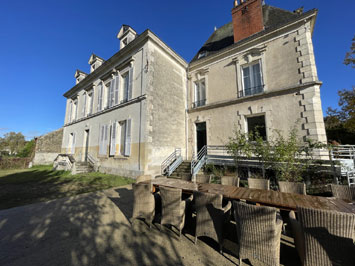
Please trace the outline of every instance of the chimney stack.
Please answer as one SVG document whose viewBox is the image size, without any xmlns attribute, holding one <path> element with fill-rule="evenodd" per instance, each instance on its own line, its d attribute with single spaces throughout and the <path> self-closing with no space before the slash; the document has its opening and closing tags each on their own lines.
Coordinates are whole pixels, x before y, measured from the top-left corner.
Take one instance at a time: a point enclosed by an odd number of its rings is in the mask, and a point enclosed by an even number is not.
<svg viewBox="0 0 355 266">
<path fill-rule="evenodd" d="M 263 17 L 262 6 L 262 0 L 240 0 L 240 3 L 238 5 L 238 0 L 234 0 L 234 7 L 232 10 L 232 16 L 234 36 L 234 42 L 237 42 L 259 32 L 264 29 Z"/>
</svg>

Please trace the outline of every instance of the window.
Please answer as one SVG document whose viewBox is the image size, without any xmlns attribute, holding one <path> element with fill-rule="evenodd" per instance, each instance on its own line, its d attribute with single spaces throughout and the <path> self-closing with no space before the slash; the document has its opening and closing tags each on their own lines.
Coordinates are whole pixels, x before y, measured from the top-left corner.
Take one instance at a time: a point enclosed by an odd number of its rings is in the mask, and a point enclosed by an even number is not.
<svg viewBox="0 0 355 266">
<path fill-rule="evenodd" d="M 260 60 L 259 62 L 246 66 L 242 67 L 243 85 L 243 91 L 240 91 L 240 97 L 253 95 L 255 94 L 262 93 L 264 88 L 263 80 L 262 75 L 262 70 Z"/>
<path fill-rule="evenodd" d="M 205 83 L 205 79 L 198 81 L 195 82 L 195 88 L 194 99 L 193 108 L 199 107 L 200 106 L 204 106 L 206 103 L 206 94 Z"/>
<path fill-rule="evenodd" d="M 94 103 L 93 98 L 93 91 L 92 91 L 88 93 L 88 109 L 89 107 L 87 115 L 89 115 L 93 113 L 93 101 Z"/>
<path fill-rule="evenodd" d="M 82 117 L 85 117 L 86 116 L 86 112 L 87 98 L 87 94 L 86 91 L 83 95 L 82 108 Z"/>
<path fill-rule="evenodd" d="M 109 155 L 111 156 L 115 156 L 116 154 L 116 142 L 117 128 L 117 124 L 115 121 L 111 126 L 111 131 L 110 146 L 110 150 Z"/>
<path fill-rule="evenodd" d="M 198 59 L 202 58 L 206 56 L 207 56 L 207 51 L 201 51 L 198 55 Z"/>
<path fill-rule="evenodd" d="M 120 128 L 120 155 L 126 156 L 130 156 L 131 152 L 131 119 L 130 119 L 123 121 L 119 122 Z"/>
<path fill-rule="evenodd" d="M 120 81 L 118 76 L 114 76 L 114 77 L 107 85 L 108 90 L 107 97 L 107 105 L 109 108 L 114 106 L 118 104 L 119 102 L 119 83 Z"/>
<path fill-rule="evenodd" d="M 262 138 L 263 140 L 267 140 L 266 133 L 265 116 L 263 115 L 260 116 L 248 117 L 247 120 L 248 132 L 250 140 L 255 140 L 257 136 L 263 137 Z"/>
<path fill-rule="evenodd" d="M 103 86 L 101 82 L 98 86 L 98 100 L 97 111 L 101 111 L 103 107 Z"/>
<path fill-rule="evenodd" d="M 78 100 L 76 99 L 73 103 L 74 114 L 74 118 L 73 121 L 77 120 L 78 110 Z"/>
<path fill-rule="evenodd" d="M 108 137 L 108 126 L 106 125 L 102 125 L 100 126 L 99 139 L 99 155 L 107 155 L 107 151 Z"/>
<path fill-rule="evenodd" d="M 70 133 L 69 136 L 68 144 L 67 153 L 70 154 L 75 154 L 75 133 Z"/>
<path fill-rule="evenodd" d="M 133 68 L 130 68 L 129 70 L 125 72 L 121 75 L 122 83 L 122 101 L 120 102 L 125 102 L 131 99 L 132 97 L 132 90 L 133 72 Z"/>
<path fill-rule="evenodd" d="M 73 103 L 70 99 L 68 109 L 68 117 L 67 115 L 68 119 L 67 120 L 69 124 L 72 120 L 72 115 Z"/>
</svg>

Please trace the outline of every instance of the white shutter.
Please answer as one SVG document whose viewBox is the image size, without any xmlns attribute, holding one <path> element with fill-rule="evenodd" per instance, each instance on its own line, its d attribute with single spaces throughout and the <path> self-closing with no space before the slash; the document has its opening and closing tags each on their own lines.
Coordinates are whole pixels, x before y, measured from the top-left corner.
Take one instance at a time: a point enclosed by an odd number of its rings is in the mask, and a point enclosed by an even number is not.
<svg viewBox="0 0 355 266">
<path fill-rule="evenodd" d="M 85 115 L 86 111 L 86 105 L 87 93 L 84 93 L 83 98 L 82 114 L 82 117 L 85 117 L 86 113 Z"/>
<path fill-rule="evenodd" d="M 123 155 L 127 156 L 130 156 L 131 154 L 131 119 L 127 119 L 129 120 L 126 120 L 126 128 L 125 145 L 125 154 Z"/>
<path fill-rule="evenodd" d="M 73 133 L 72 138 L 72 146 L 71 153 L 74 154 L 75 154 L 75 144 L 76 140 L 75 137 L 76 139 L 75 133 Z"/>
<path fill-rule="evenodd" d="M 114 103 L 115 105 L 119 104 L 119 93 L 120 81 L 120 77 L 118 74 L 116 77 L 115 75 L 115 79 L 114 94 L 114 99 L 115 97 Z"/>
<path fill-rule="evenodd" d="M 116 122 L 114 122 L 111 127 L 111 132 L 110 149 L 110 156 L 114 156 L 116 153 Z"/>
<path fill-rule="evenodd" d="M 132 97 L 133 80 L 133 68 L 132 66 L 129 70 L 129 80 L 128 89 L 127 96 L 127 100 L 130 100 Z"/>
</svg>

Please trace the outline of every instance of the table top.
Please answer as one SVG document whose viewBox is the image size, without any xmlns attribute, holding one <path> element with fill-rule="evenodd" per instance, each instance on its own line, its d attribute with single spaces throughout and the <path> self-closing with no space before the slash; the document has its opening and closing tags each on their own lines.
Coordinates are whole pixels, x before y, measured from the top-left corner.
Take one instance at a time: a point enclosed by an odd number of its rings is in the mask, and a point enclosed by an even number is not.
<svg viewBox="0 0 355 266">
<path fill-rule="evenodd" d="M 268 190 L 255 189 L 217 184 L 207 184 L 209 183 L 201 184 L 177 179 L 163 178 L 159 178 L 151 181 L 152 185 L 155 187 L 163 186 L 182 189 L 186 193 L 193 193 L 193 191 L 198 191 L 214 193 L 223 195 L 224 198 L 232 200 L 237 199 L 245 200 L 265 206 L 270 206 L 285 210 L 292 210 L 296 211 L 296 207 L 303 207 L 351 213 L 355 213 L 355 205 L 344 201 L 340 199 L 315 196 L 305 195 Z"/>
</svg>

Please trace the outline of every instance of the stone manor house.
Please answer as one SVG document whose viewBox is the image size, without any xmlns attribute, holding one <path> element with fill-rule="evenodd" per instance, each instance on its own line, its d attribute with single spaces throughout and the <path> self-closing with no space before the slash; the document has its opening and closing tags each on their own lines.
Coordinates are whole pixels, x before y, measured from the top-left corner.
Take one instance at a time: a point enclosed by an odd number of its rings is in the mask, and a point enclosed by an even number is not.
<svg viewBox="0 0 355 266">
<path fill-rule="evenodd" d="M 215 30 L 189 64 L 152 32 L 148 29 L 139 35 L 131 26 L 122 25 L 117 37 L 120 43 L 120 50 L 106 61 L 93 53 L 89 60 L 90 70 L 89 74 L 79 70 L 75 72 L 76 85 L 64 94 L 67 100 L 62 146 L 62 153 L 71 154 L 77 162 L 90 160 L 97 161 L 99 171 L 134 177 L 144 174 L 160 175 L 162 162 L 179 147 L 184 160 L 190 160 L 204 145 L 225 145 L 235 129 L 247 132 L 256 130 L 266 139 L 273 138 L 274 128 L 286 134 L 296 124 L 300 137 L 326 142 L 326 138 L 320 96 L 321 83 L 318 79 L 312 43 L 312 36 L 317 14 L 315 9 L 305 12 L 298 10 L 291 12 L 267 5 L 262 0 L 247 0 L 233 3 L 231 22 Z"/>
</svg>

